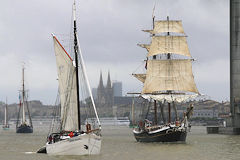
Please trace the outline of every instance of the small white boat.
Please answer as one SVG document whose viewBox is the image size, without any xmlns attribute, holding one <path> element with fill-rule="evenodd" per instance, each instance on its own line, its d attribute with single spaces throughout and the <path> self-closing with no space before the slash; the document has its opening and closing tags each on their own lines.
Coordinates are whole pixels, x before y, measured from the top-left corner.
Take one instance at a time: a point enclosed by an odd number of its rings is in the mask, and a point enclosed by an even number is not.
<svg viewBox="0 0 240 160">
<path fill-rule="evenodd" d="M 4 110 L 4 122 L 3 127 L 2 125 L 3 130 L 8 130 L 9 129 L 8 118 L 8 111 L 7 98 L 6 100 L 6 104 Z"/>
</svg>

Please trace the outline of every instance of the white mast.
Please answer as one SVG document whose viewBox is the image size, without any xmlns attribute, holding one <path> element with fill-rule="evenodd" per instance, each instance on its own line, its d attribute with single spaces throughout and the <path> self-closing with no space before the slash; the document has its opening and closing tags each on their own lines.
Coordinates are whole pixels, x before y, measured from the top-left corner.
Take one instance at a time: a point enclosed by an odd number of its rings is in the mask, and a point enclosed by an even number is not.
<svg viewBox="0 0 240 160">
<path fill-rule="evenodd" d="M 24 80 L 24 69 L 25 69 L 23 64 L 22 73 L 22 80 L 23 78 L 22 83 L 22 112 L 23 110 L 22 117 L 22 123 L 25 123 L 26 122 L 25 115 L 25 108 L 24 110 L 25 104 L 25 95 Z"/>
<path fill-rule="evenodd" d="M 75 0 L 74 0 L 73 9 L 73 20 L 76 21 L 76 4 Z"/>
<path fill-rule="evenodd" d="M 6 127 L 7 123 L 7 97 L 6 100 L 5 111 L 5 115 L 4 124 Z"/>
</svg>

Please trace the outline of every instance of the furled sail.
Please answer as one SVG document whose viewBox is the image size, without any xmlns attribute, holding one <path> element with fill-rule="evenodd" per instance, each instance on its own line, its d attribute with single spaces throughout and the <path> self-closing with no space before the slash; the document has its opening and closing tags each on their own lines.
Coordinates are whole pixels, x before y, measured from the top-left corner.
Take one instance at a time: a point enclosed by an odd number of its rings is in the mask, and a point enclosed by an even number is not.
<svg viewBox="0 0 240 160">
<path fill-rule="evenodd" d="M 54 46 L 56 59 L 58 76 L 59 88 L 60 95 L 61 109 L 61 118 L 62 130 L 71 131 L 79 130 L 78 129 L 77 101 L 76 82 L 76 70 L 74 64 L 73 66 L 73 61 L 71 58 L 62 46 L 55 36 L 53 36 Z"/>
<path fill-rule="evenodd" d="M 192 67 L 191 60 L 187 59 L 173 59 L 169 60 L 148 60 L 146 78 L 142 92 L 142 94 L 148 94 L 157 93 L 163 91 L 176 91 L 191 92 L 198 93 L 198 91 L 195 84 L 194 79 L 192 72 Z"/>
<path fill-rule="evenodd" d="M 149 50 L 148 57 L 151 56 L 161 54 L 173 53 L 185 56 L 191 57 L 188 47 L 186 37 L 184 36 L 153 36 L 152 38 L 152 42 L 150 45 Z"/>
<path fill-rule="evenodd" d="M 174 20 L 166 21 L 167 20 L 163 21 L 155 21 L 154 24 L 154 29 L 152 30 L 143 30 L 144 32 L 148 32 L 152 34 L 157 34 L 161 33 L 170 32 L 180 33 L 184 34 L 184 31 L 182 25 L 182 21 L 178 21 Z"/>
<path fill-rule="evenodd" d="M 146 78 L 146 74 L 131 74 L 138 79 L 140 81 L 144 83 Z"/>
<path fill-rule="evenodd" d="M 159 101 L 171 103 L 174 102 L 180 102 L 178 103 L 184 102 L 195 99 L 196 97 L 200 97 L 200 95 L 198 94 L 187 94 L 183 95 L 179 94 L 180 95 L 176 94 L 166 94 L 152 95 L 146 94 L 144 96 L 144 94 L 140 96 L 146 99 L 153 99 Z"/>
</svg>

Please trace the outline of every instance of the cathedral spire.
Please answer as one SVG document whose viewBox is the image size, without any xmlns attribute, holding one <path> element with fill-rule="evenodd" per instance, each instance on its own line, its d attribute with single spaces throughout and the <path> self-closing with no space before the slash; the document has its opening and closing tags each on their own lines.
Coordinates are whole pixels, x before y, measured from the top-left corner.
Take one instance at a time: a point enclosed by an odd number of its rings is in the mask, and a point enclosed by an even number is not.
<svg viewBox="0 0 240 160">
<path fill-rule="evenodd" d="M 110 72 L 108 70 L 108 77 L 107 84 L 106 88 L 111 88 L 111 81 L 110 76 Z"/>
<path fill-rule="evenodd" d="M 104 88 L 102 75 L 102 71 L 100 71 L 100 79 L 99 83 L 98 88 L 102 88 L 100 89 Z"/>
</svg>

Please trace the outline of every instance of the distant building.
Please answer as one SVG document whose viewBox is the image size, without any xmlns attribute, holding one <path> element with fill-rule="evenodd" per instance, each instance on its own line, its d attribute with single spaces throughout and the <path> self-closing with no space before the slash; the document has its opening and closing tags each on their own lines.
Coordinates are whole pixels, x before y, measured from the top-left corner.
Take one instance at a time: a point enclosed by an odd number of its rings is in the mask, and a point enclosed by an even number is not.
<svg viewBox="0 0 240 160">
<path fill-rule="evenodd" d="M 118 81 L 116 81 L 112 83 L 113 89 L 113 93 L 114 97 L 122 97 L 122 82 Z"/>
<path fill-rule="evenodd" d="M 102 73 L 101 71 L 99 81 L 98 88 L 94 88 L 92 89 L 93 95 L 95 98 L 98 104 L 104 105 L 110 107 L 112 107 L 114 103 L 114 97 L 118 97 L 118 101 L 120 96 L 121 98 L 122 96 L 122 82 L 118 81 L 111 82 L 110 74 L 108 71 L 108 75 L 106 87 L 103 83 L 103 80 Z"/>
<path fill-rule="evenodd" d="M 108 74 L 107 84 L 105 87 L 103 84 L 102 72 L 100 73 L 100 77 L 99 84 L 97 90 L 97 103 L 99 104 L 103 104 L 107 106 L 108 107 L 112 107 L 113 103 L 113 90 L 109 71 Z"/>
<path fill-rule="evenodd" d="M 114 105 L 120 106 L 121 105 L 131 105 L 133 100 L 133 97 L 123 96 L 125 97 L 121 96 L 120 97 L 114 96 Z M 137 101 L 137 98 L 136 99 Z"/>
<path fill-rule="evenodd" d="M 202 109 L 198 110 L 194 110 L 193 113 L 192 117 L 195 118 L 218 118 L 218 113 L 219 115 L 218 111 L 210 109 Z"/>
</svg>

